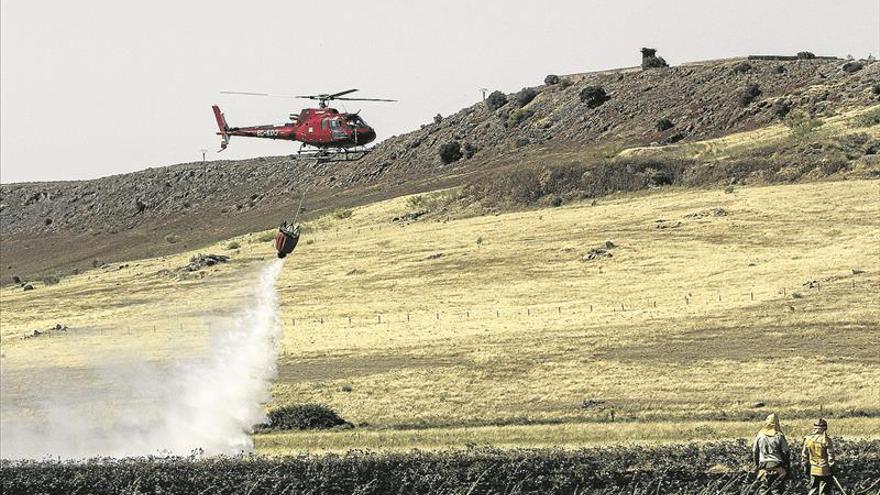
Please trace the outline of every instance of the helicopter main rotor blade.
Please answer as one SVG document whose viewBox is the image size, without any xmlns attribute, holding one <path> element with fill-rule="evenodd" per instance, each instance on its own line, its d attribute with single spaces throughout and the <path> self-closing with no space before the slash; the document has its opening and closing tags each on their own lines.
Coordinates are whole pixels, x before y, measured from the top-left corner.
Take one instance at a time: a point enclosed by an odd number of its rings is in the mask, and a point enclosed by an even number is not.
<svg viewBox="0 0 880 495">
<path fill-rule="evenodd" d="M 370 98 L 347 98 L 341 97 L 339 98 L 335 98 L 336 100 L 353 101 L 366 101 L 387 102 L 396 102 L 399 100 L 392 99 Z"/>
<path fill-rule="evenodd" d="M 221 94 L 234 94 L 239 95 L 260 96 L 282 98 L 303 98 L 299 96 L 289 95 L 283 95 L 263 93 L 250 92 L 228 91 L 220 91 Z"/>
<path fill-rule="evenodd" d="M 329 95 L 329 97 L 335 99 L 341 96 L 352 93 L 358 91 L 358 89 L 351 89 L 347 90 L 332 94 Z"/>
</svg>

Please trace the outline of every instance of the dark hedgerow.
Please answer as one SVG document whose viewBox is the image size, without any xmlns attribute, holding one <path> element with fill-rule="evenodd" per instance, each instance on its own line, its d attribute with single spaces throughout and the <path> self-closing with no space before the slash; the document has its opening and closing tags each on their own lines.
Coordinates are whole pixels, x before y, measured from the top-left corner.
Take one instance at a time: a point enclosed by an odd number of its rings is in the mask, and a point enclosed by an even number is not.
<svg viewBox="0 0 880 495">
<path fill-rule="evenodd" d="M 486 102 L 487 105 L 490 110 L 494 111 L 500 108 L 506 104 L 508 100 L 506 95 L 499 90 L 494 91 L 487 97 Z"/>
<path fill-rule="evenodd" d="M 457 161 L 461 159 L 463 155 L 460 143 L 454 140 L 442 145 L 439 150 L 439 155 L 443 164 L 449 164 Z"/>
<path fill-rule="evenodd" d="M 273 430 L 289 430 L 326 429 L 338 427 L 349 427 L 353 425 L 338 416 L 336 412 L 324 405 L 318 404 L 299 404 L 290 406 L 285 406 L 269 411 L 268 416 L 269 421 L 264 429 Z"/>
<path fill-rule="evenodd" d="M 593 109 L 598 107 L 610 99 L 602 86 L 587 86 L 581 90 L 579 95 L 581 102 L 586 103 L 589 108 Z"/>
<path fill-rule="evenodd" d="M 680 495 L 702 493 L 739 493 L 754 481 L 750 446 L 746 440 L 646 447 L 637 446 L 576 449 L 479 449 L 439 452 L 420 451 L 377 453 L 355 451 L 342 455 L 305 455 L 282 457 L 158 458 L 100 459 L 85 461 L 1 461 L 0 482 L 3 493 L 88 494 L 192 494 L 203 493 L 265 495 L 287 493 L 311 493 L 324 495 L 445 494 L 497 495 L 592 494 Z M 880 467 L 880 440 L 847 441 L 835 439 L 838 475 L 851 494 L 875 493 Z M 794 475 L 784 493 L 806 493 L 809 479 Z M 801 473 L 800 456 L 792 456 L 792 473 Z M 792 452 L 800 452 L 799 440 L 792 440 Z"/>
</svg>

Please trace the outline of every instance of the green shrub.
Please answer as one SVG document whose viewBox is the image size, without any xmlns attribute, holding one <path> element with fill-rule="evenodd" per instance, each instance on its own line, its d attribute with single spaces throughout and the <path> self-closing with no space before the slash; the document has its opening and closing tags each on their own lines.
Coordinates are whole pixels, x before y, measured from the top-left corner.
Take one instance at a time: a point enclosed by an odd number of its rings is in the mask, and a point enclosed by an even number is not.
<svg viewBox="0 0 880 495">
<path fill-rule="evenodd" d="M 762 93 L 762 91 L 758 85 L 759 84 L 751 83 L 744 89 L 739 98 L 740 105 L 745 107 L 749 105 L 760 97 Z"/>
<path fill-rule="evenodd" d="M 519 107 L 523 107 L 530 103 L 538 94 L 538 91 L 532 88 L 524 88 L 516 94 L 516 103 Z"/>
<path fill-rule="evenodd" d="M 460 160 L 463 156 L 460 143 L 454 140 L 442 145 L 439 149 L 439 154 L 441 161 L 445 164 L 449 164 Z"/>
<path fill-rule="evenodd" d="M 580 91 L 579 96 L 581 102 L 586 103 L 589 108 L 593 109 L 600 106 L 610 99 L 602 86 L 587 86 Z"/>
<path fill-rule="evenodd" d="M 792 111 L 784 120 L 784 122 L 791 131 L 793 137 L 797 139 L 801 139 L 809 135 L 816 129 L 822 126 L 823 122 L 819 119 L 813 118 L 804 112 L 800 111 Z"/>
<path fill-rule="evenodd" d="M 859 116 L 855 121 L 856 126 L 861 127 L 872 127 L 880 124 L 880 108 L 876 108 Z"/>
<path fill-rule="evenodd" d="M 486 102 L 487 105 L 490 110 L 494 111 L 500 108 L 506 104 L 508 100 L 506 95 L 499 90 L 494 91 L 487 97 Z"/>
<path fill-rule="evenodd" d="M 340 427 L 351 427 L 352 425 L 338 416 L 336 412 L 323 404 L 296 404 L 298 405 L 285 406 L 269 411 L 267 429 L 276 430 L 289 430 L 326 429 Z"/>
<path fill-rule="evenodd" d="M 674 123 L 670 119 L 666 118 L 661 118 L 663 119 L 658 120 L 655 125 L 657 132 L 662 132 L 671 128 L 674 127 Z"/>
<path fill-rule="evenodd" d="M 531 117 L 535 113 L 531 110 L 527 109 L 517 108 L 509 113 L 507 121 L 507 127 L 513 127 L 517 125 Z"/>
<path fill-rule="evenodd" d="M 229 250 L 233 250 L 238 249 L 242 246 L 241 245 L 240 243 L 236 241 L 232 241 L 227 244 L 226 249 Z"/>
</svg>

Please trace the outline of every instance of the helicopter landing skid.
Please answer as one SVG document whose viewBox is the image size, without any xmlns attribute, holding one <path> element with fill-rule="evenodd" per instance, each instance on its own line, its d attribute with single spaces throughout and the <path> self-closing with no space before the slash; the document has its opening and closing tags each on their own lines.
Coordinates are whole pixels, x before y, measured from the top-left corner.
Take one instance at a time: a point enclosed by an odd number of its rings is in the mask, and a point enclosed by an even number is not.
<svg viewBox="0 0 880 495">
<path fill-rule="evenodd" d="M 324 163 L 347 162 L 353 162 L 361 159 L 368 154 L 371 150 L 366 148 L 356 149 L 348 149 L 344 148 L 336 150 L 300 150 L 291 158 L 316 160 L 318 164 Z"/>
</svg>

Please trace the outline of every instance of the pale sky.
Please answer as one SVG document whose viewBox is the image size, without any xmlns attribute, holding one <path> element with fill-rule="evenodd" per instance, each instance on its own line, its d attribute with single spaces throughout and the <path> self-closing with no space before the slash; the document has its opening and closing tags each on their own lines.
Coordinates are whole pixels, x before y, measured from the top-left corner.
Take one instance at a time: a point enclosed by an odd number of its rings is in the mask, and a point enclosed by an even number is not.
<svg viewBox="0 0 880 495">
<path fill-rule="evenodd" d="M 292 153 L 299 143 L 234 138 L 228 150 L 220 154 L 210 105 L 219 103 L 231 125 L 279 123 L 311 102 L 304 101 L 217 94 L 222 90 L 307 94 L 361 88 L 360 97 L 399 98 L 399 103 L 346 103 L 347 110 L 358 111 L 378 132 L 379 140 L 417 128 L 439 112 L 445 116 L 479 100 L 481 86 L 508 92 L 540 84 L 545 76 L 638 65 L 640 46 L 656 47 L 669 63 L 754 54 L 793 54 L 804 49 L 823 55 L 865 57 L 880 52 L 880 0 L 765 0 L 475 1 L 471 0 L 283 1 L 51 1 L 4 0 L 0 5 L 0 114 L 0 182 L 91 178 L 201 159 L 200 148 L 209 148 L 208 159 L 232 159 Z"/>
</svg>

